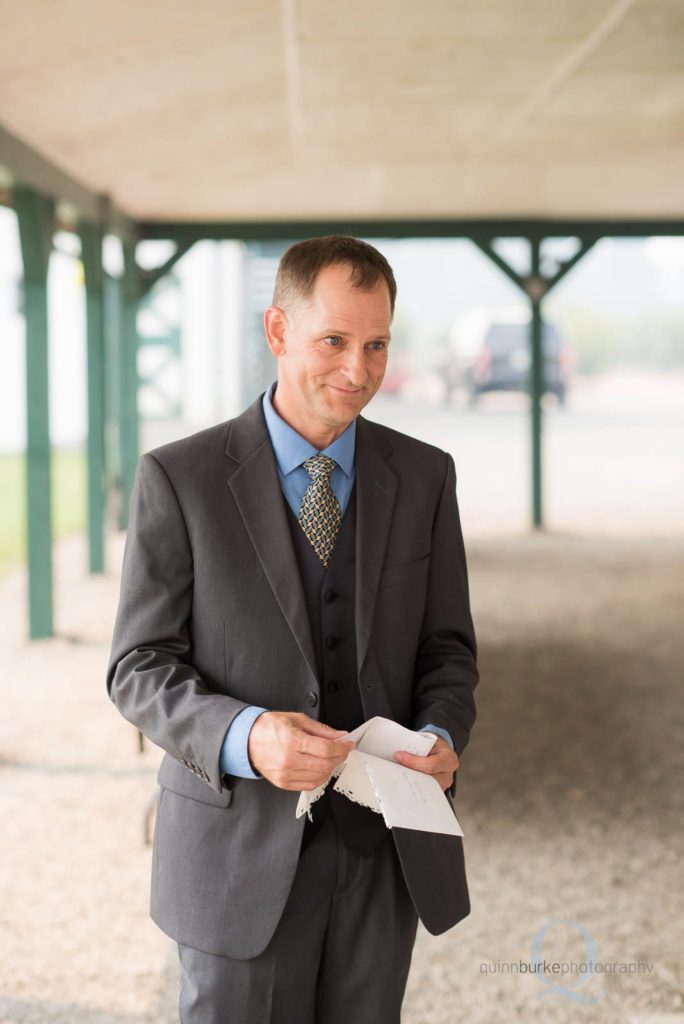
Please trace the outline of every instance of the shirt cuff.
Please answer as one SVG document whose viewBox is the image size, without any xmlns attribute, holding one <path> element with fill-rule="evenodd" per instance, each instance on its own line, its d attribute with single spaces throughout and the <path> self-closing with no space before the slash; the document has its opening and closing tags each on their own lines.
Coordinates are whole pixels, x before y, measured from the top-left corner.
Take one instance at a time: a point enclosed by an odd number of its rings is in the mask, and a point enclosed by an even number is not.
<svg viewBox="0 0 684 1024">
<path fill-rule="evenodd" d="M 253 769 L 248 756 L 248 740 L 251 729 L 258 716 L 269 709 L 248 705 L 236 715 L 228 729 L 223 741 L 219 758 L 219 765 L 221 774 L 230 774 L 238 777 L 258 779 L 263 777 Z"/>
<path fill-rule="evenodd" d="M 418 731 L 428 731 L 434 733 L 445 740 L 448 743 L 452 750 L 454 750 L 454 744 L 450 735 L 446 730 L 431 724 L 427 724 Z"/>
</svg>

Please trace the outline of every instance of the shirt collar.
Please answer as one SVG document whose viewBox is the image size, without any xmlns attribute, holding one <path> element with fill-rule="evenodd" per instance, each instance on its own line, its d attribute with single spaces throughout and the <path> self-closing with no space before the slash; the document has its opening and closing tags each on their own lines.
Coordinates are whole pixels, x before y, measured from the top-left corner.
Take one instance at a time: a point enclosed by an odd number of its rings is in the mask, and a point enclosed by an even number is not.
<svg viewBox="0 0 684 1024">
<path fill-rule="evenodd" d="M 272 403 L 272 397 L 278 382 L 274 381 L 264 393 L 263 402 L 263 411 L 278 465 L 282 475 L 287 475 L 302 464 L 304 460 L 317 452 L 315 448 L 282 418 L 276 411 Z M 340 436 L 321 452 L 333 458 L 349 478 L 353 474 L 355 446 L 356 420 L 353 420 Z"/>
</svg>

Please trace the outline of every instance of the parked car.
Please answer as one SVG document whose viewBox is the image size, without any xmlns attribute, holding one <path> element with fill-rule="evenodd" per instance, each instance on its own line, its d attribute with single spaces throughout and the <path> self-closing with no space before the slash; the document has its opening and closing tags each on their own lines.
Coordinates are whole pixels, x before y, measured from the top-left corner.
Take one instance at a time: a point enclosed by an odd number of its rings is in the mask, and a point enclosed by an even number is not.
<svg viewBox="0 0 684 1024">
<path fill-rule="evenodd" d="M 528 391 L 531 359 L 529 322 L 496 319 L 491 321 L 479 338 L 468 347 L 452 347 L 447 354 L 444 367 L 446 400 L 450 401 L 456 391 L 465 390 L 471 404 L 475 404 L 482 393 L 494 391 Z M 543 393 L 554 393 L 562 406 L 565 402 L 575 358 L 553 323 L 546 321 L 542 323 Z"/>
</svg>

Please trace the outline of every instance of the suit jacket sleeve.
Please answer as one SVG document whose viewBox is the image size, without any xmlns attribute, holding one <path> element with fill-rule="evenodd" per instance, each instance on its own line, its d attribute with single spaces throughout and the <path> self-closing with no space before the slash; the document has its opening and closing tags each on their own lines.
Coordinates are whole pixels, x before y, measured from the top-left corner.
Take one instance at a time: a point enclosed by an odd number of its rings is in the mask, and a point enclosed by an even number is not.
<svg viewBox="0 0 684 1024">
<path fill-rule="evenodd" d="M 478 681 L 476 641 L 470 608 L 466 559 L 456 496 L 456 476 L 453 458 L 446 453 L 446 473 L 432 528 L 432 545 L 426 602 L 415 667 L 414 707 L 415 729 L 431 723 L 447 730 L 452 737 L 455 751 L 460 756 L 466 746 L 476 713 L 473 693 Z"/>
<path fill-rule="evenodd" d="M 152 741 L 220 792 L 222 788 L 219 759 L 222 742 L 231 721 L 247 704 L 209 689 L 191 663 L 190 619 L 193 594 L 193 556 L 183 514 L 169 478 L 155 456 L 147 452 L 138 461 L 131 499 L 129 523 L 124 552 L 120 597 L 107 672 L 107 693 L 122 715 Z"/>
</svg>

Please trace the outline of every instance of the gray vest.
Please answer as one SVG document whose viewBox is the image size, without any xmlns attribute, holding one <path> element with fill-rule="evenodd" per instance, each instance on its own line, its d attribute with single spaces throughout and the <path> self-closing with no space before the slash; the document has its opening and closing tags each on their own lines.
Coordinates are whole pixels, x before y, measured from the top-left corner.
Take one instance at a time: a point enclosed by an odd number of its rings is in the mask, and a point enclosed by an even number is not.
<svg viewBox="0 0 684 1024">
<path fill-rule="evenodd" d="M 284 498 L 295 552 L 302 581 L 316 657 L 320 692 L 320 721 L 337 728 L 351 731 L 365 720 L 358 684 L 355 627 L 356 490 L 354 486 L 343 517 L 328 566 L 324 567 L 300 526 L 288 503 Z M 330 812 L 334 813 L 339 830 L 346 844 L 364 855 L 371 853 L 388 832 L 381 816 L 352 802 L 329 788 L 313 807 L 313 824 L 307 820 L 303 844 L 307 844 Z"/>
</svg>

